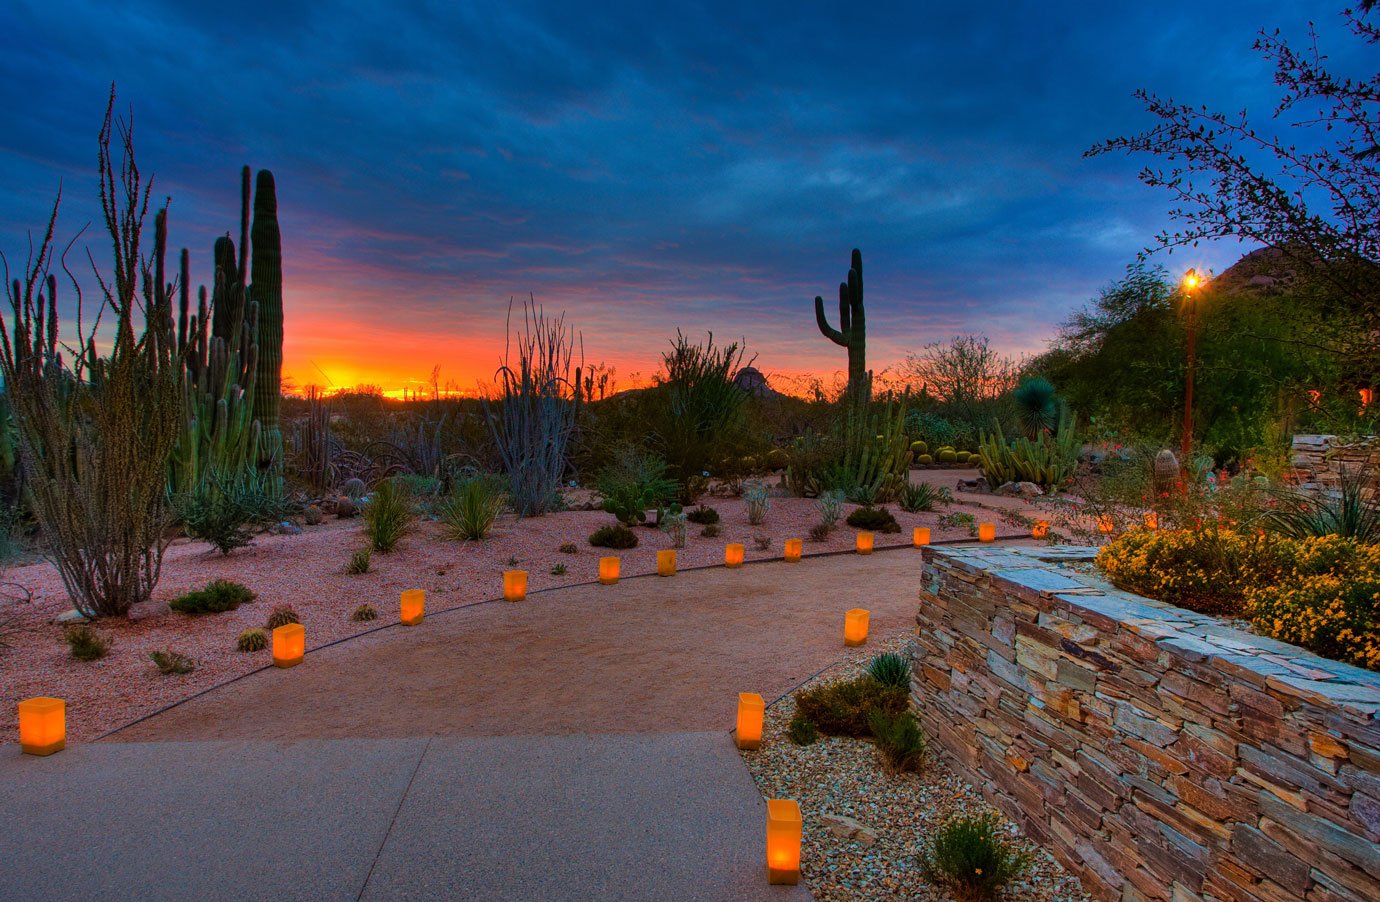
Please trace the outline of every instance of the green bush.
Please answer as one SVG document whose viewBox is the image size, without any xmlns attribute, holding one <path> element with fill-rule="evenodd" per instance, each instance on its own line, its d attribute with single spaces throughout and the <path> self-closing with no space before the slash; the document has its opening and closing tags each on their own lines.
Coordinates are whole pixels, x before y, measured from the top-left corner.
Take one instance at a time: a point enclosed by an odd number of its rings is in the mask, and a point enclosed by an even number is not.
<svg viewBox="0 0 1380 902">
<path fill-rule="evenodd" d="M 674 500 L 678 489 L 677 483 L 667 477 L 668 464 L 662 458 L 630 446 L 622 449 L 615 462 L 600 472 L 595 484 L 603 499 L 602 508 L 616 517 L 621 524 L 632 526 L 646 521 L 646 510 L 658 508 Z"/>
<path fill-rule="evenodd" d="M 701 525 L 717 524 L 720 520 L 720 516 L 716 509 L 703 505 L 701 505 L 685 513 L 686 518 L 689 522 Z"/>
<path fill-rule="evenodd" d="M 845 521 L 848 525 L 857 529 L 882 533 L 900 533 L 900 527 L 893 514 L 885 507 L 880 508 L 862 507 L 855 510 L 849 514 Z"/>
<path fill-rule="evenodd" d="M 72 657 L 78 660 L 88 662 L 97 660 L 106 656 L 109 652 L 110 642 L 89 625 L 85 624 L 77 624 L 66 627 L 64 631 L 64 637 L 68 645 Z"/>
<path fill-rule="evenodd" d="M 254 532 L 283 520 L 294 512 L 295 506 L 274 493 L 266 480 L 251 476 L 222 478 L 210 473 L 196 491 L 172 498 L 172 506 L 186 533 L 191 538 L 206 542 L 224 554 L 251 544 Z"/>
<path fill-rule="evenodd" d="M 629 549 L 637 546 L 638 538 L 632 530 L 620 524 L 599 528 L 589 538 L 589 544 L 596 547 L 602 547 L 614 549 Z"/>
<path fill-rule="evenodd" d="M 273 608 L 266 622 L 265 629 L 269 631 L 285 625 L 301 623 L 300 616 L 288 605 L 278 605 Z"/>
<path fill-rule="evenodd" d="M 908 710 L 894 716 L 878 711 L 872 711 L 869 717 L 869 726 L 886 769 L 893 772 L 919 771 L 925 757 L 926 745 L 922 731 L 916 718 Z"/>
<path fill-rule="evenodd" d="M 877 710 L 894 717 L 908 710 L 909 694 L 906 688 L 883 685 L 869 675 L 865 674 L 858 677 L 815 686 L 797 693 L 795 697 L 798 712 L 813 722 L 822 734 L 857 737 L 871 736 L 870 715 Z"/>
<path fill-rule="evenodd" d="M 807 717 L 802 714 L 798 713 L 789 722 L 786 733 L 789 740 L 799 746 L 808 746 L 814 744 L 819 738 L 819 732 L 814 723 Z"/>
<path fill-rule="evenodd" d="M 189 592 L 170 601 L 169 606 L 173 611 L 190 614 L 218 613 L 233 610 L 240 605 L 254 601 L 256 594 L 240 583 L 226 580 L 215 580 L 202 589 Z"/>
<path fill-rule="evenodd" d="M 867 673 L 878 682 L 885 686 L 901 687 L 909 689 L 911 682 L 912 671 L 910 662 L 904 655 L 894 652 L 887 652 L 875 656 L 867 666 Z"/>
<path fill-rule="evenodd" d="M 361 549 L 352 553 L 350 560 L 346 567 L 345 572 L 349 575 L 360 575 L 369 572 L 371 560 L 371 553 L 369 549 Z"/>
<path fill-rule="evenodd" d="M 180 675 L 192 672 L 195 668 L 195 661 L 189 656 L 182 653 L 170 650 L 157 650 L 150 653 L 150 657 L 163 675 Z"/>
<path fill-rule="evenodd" d="M 907 433 L 935 446 L 953 442 L 957 436 L 955 429 L 946 418 L 931 412 L 913 409 L 907 412 L 905 423 Z"/>
<path fill-rule="evenodd" d="M 1031 858 L 1027 853 L 1017 851 L 1007 839 L 999 833 L 995 819 L 988 817 L 954 819 L 941 826 L 919 859 L 922 872 L 927 880 L 948 889 L 959 902 L 990 902 L 999 898 L 1004 886 L 1021 875 L 1030 866 Z"/>
<path fill-rule="evenodd" d="M 269 643 L 268 634 L 264 629 L 250 628 L 241 632 L 237 638 L 237 649 L 241 652 L 252 652 L 266 649 Z"/>
<path fill-rule="evenodd" d="M 377 486 L 363 512 L 364 532 L 370 543 L 373 551 L 384 553 L 390 552 L 411 529 L 415 516 L 410 495 L 394 479 L 384 481 Z"/>
<path fill-rule="evenodd" d="M 502 481 L 492 477 L 479 476 L 460 482 L 439 506 L 437 513 L 447 537 L 457 541 L 482 540 L 487 537 L 504 504 L 505 492 Z"/>
<path fill-rule="evenodd" d="M 902 487 L 897 496 L 897 502 L 903 511 L 911 513 L 933 511 L 937 504 L 946 503 L 951 500 L 951 496 L 946 488 L 939 488 L 927 482 L 922 482 L 915 484 L 908 484 Z"/>
</svg>

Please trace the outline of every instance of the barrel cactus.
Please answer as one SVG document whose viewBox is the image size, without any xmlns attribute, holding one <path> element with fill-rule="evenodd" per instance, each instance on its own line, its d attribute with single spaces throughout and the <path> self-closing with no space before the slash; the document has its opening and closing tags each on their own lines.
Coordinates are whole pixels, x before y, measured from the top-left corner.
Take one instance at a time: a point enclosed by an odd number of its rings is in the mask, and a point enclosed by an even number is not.
<svg viewBox="0 0 1380 902">
<path fill-rule="evenodd" d="M 268 634 L 264 629 L 250 628 L 241 632 L 237 639 L 237 649 L 242 652 L 251 652 L 263 650 L 268 647 Z"/>
<path fill-rule="evenodd" d="M 353 478 L 345 482 L 342 488 L 346 496 L 352 501 L 358 502 L 364 495 L 366 491 L 365 483 L 360 478 Z"/>
<path fill-rule="evenodd" d="M 1153 462 L 1153 483 L 1156 496 L 1168 495 L 1174 487 L 1180 472 L 1180 464 L 1174 452 L 1168 449 L 1159 451 Z"/>
<path fill-rule="evenodd" d="M 939 452 L 938 461 L 942 464 L 951 464 L 957 462 L 957 456 L 956 452 L 950 449 L 946 449 Z"/>
<path fill-rule="evenodd" d="M 272 610 L 266 623 L 265 629 L 272 630 L 285 625 L 300 623 L 300 617 L 292 608 L 286 605 L 279 605 Z"/>
<path fill-rule="evenodd" d="M 929 454 L 922 454 L 916 459 L 921 466 L 932 466 L 934 463 L 934 458 Z"/>
<path fill-rule="evenodd" d="M 915 457 L 918 458 L 924 455 L 928 454 L 929 448 L 927 442 L 920 440 L 912 442 L 911 447 L 912 452 Z"/>
</svg>

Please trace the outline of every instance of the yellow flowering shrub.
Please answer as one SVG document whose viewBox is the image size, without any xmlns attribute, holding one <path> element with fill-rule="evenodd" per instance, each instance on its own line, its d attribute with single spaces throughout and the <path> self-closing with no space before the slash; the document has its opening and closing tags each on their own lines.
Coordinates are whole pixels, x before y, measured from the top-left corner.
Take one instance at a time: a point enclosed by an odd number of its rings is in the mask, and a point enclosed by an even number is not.
<svg viewBox="0 0 1380 902">
<path fill-rule="evenodd" d="M 1137 530 L 1121 536 L 1101 549 L 1095 562 L 1112 583 L 1122 589 L 1200 612 L 1250 618 L 1260 633 L 1304 647 L 1324 656 L 1380 671 L 1380 547 L 1333 535 L 1296 540 L 1269 534 L 1249 534 L 1227 530 Z"/>
</svg>

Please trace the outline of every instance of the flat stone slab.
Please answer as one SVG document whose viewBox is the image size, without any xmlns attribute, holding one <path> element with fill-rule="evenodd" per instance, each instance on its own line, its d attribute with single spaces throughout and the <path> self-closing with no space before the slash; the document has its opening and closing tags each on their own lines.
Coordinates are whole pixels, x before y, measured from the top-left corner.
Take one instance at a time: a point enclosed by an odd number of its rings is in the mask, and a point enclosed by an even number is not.
<svg viewBox="0 0 1380 902">
<path fill-rule="evenodd" d="M 466 738 L 459 737 L 171 743 L 100 743 L 76 746 L 46 759 L 21 756 L 14 744 L 0 748 L 0 898 L 59 900 L 124 899 L 572 899 L 808 900 L 804 887 L 768 887 L 764 867 L 765 806 L 726 732 L 589 736 Z"/>
</svg>

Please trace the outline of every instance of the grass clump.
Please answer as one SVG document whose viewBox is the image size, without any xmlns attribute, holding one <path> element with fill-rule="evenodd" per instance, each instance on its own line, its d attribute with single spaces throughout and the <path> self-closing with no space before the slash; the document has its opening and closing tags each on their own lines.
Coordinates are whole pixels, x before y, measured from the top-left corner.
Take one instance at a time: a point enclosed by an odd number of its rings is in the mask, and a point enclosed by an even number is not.
<svg viewBox="0 0 1380 902">
<path fill-rule="evenodd" d="M 270 631 L 284 625 L 300 623 L 300 616 L 288 605 L 279 605 L 272 610 L 266 622 L 265 629 Z"/>
<path fill-rule="evenodd" d="M 505 494 L 501 483 L 491 477 L 478 476 L 460 483 L 455 489 L 441 504 L 437 512 L 447 537 L 457 541 L 482 540 L 487 537 L 504 505 Z"/>
<path fill-rule="evenodd" d="M 370 543 L 372 550 L 381 553 L 390 552 L 411 529 L 414 519 L 411 495 L 397 481 L 390 479 L 384 481 L 377 486 L 363 512 L 364 532 Z"/>
<path fill-rule="evenodd" d="M 797 713 L 788 724 L 786 735 L 791 742 L 799 746 L 810 746 L 819 740 L 819 732 L 814 723 L 803 714 Z"/>
<path fill-rule="evenodd" d="M 202 589 L 189 592 L 170 601 L 169 606 L 173 611 L 189 614 L 219 613 L 236 609 L 241 604 L 246 604 L 255 600 L 256 594 L 245 586 L 237 582 L 226 580 L 215 580 Z"/>
<path fill-rule="evenodd" d="M 567 574 L 567 566 L 563 563 L 557 563 L 551 567 L 549 574 L 555 576 L 562 576 Z"/>
<path fill-rule="evenodd" d="M 795 697 L 798 712 L 810 720 L 822 734 L 862 738 L 872 736 L 870 718 L 873 712 L 881 712 L 889 716 L 897 716 L 908 710 L 908 691 L 901 687 L 882 685 L 870 675 L 864 674 L 855 678 L 815 686 L 797 693 Z"/>
<path fill-rule="evenodd" d="M 371 560 L 371 553 L 369 549 L 363 549 L 353 552 L 350 560 L 345 569 L 346 574 L 351 575 L 361 575 L 369 572 Z"/>
<path fill-rule="evenodd" d="M 180 675 L 192 672 L 195 668 L 195 662 L 191 657 L 182 653 L 170 650 L 157 650 L 150 653 L 150 657 L 162 675 Z"/>
<path fill-rule="evenodd" d="M 716 509 L 705 505 L 701 505 L 692 509 L 686 513 L 686 518 L 689 522 L 701 525 L 717 524 L 720 520 L 720 516 Z"/>
<path fill-rule="evenodd" d="M 865 506 L 854 510 L 846 517 L 846 522 L 849 526 L 862 530 L 883 533 L 900 533 L 900 527 L 893 514 L 885 507 L 878 508 Z"/>
<path fill-rule="evenodd" d="M 241 652 L 251 652 L 265 650 L 268 646 L 269 642 L 267 630 L 258 628 L 250 628 L 241 632 L 237 638 L 237 649 Z"/>
<path fill-rule="evenodd" d="M 832 533 L 833 529 L 822 522 L 813 525 L 810 529 L 809 534 L 810 539 L 815 542 L 823 542 L 828 540 Z"/>
<path fill-rule="evenodd" d="M 912 674 L 910 661 L 902 654 L 895 652 L 885 652 L 874 657 L 867 666 L 867 673 L 878 682 L 885 686 L 909 688 Z"/>
<path fill-rule="evenodd" d="M 603 527 L 595 531 L 588 539 L 591 546 L 615 549 L 629 549 L 637 546 L 638 538 L 632 530 L 619 524 Z"/>
<path fill-rule="evenodd" d="M 869 726 L 885 768 L 894 773 L 918 771 L 923 763 L 926 752 L 926 743 L 918 721 L 908 710 L 893 717 L 879 710 L 874 710 L 869 717 Z"/>
<path fill-rule="evenodd" d="M 1031 864 L 1031 855 L 1015 849 L 1008 839 L 999 833 L 996 820 L 990 816 L 952 820 L 941 826 L 919 860 L 922 871 L 928 881 L 946 887 L 959 902 L 988 902 L 999 898 L 1004 886 L 1021 875 Z"/>
<path fill-rule="evenodd" d="M 65 628 L 64 637 L 68 645 L 71 656 L 77 660 L 89 662 L 105 657 L 109 653 L 110 642 L 89 625 L 85 624 L 75 624 Z"/>
<path fill-rule="evenodd" d="M 378 612 L 371 604 L 365 603 L 358 606 L 352 613 L 350 619 L 355 622 L 370 622 L 378 619 Z"/>
</svg>

